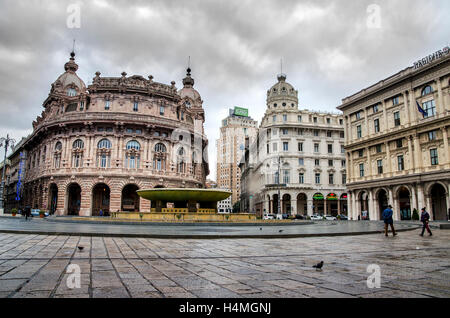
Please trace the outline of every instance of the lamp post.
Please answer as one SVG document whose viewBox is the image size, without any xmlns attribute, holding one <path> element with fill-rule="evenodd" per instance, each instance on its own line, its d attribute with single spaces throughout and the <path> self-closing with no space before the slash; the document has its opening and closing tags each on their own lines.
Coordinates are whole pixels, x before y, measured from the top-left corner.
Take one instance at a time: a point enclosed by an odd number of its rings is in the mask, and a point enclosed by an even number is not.
<svg viewBox="0 0 450 318">
<path fill-rule="evenodd" d="M 7 150 L 10 143 L 12 148 L 13 147 L 15 142 L 15 140 L 11 138 L 10 139 L 8 134 L 6 138 L 3 138 L 5 137 L 0 138 L 0 147 L 4 146 L 5 150 L 3 164 L 2 176 L 0 188 L 0 214 L 4 213 L 4 191 L 5 181 L 6 166 Z"/>
</svg>

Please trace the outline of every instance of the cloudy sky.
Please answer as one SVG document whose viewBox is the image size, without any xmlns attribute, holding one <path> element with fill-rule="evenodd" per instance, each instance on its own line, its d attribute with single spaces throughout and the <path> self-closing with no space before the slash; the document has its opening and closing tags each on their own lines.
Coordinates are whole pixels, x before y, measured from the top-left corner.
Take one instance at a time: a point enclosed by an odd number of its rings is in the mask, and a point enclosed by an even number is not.
<svg viewBox="0 0 450 318">
<path fill-rule="evenodd" d="M 145 76 L 153 75 L 155 81 L 169 84 L 173 79 L 181 89 L 188 58 L 191 55 L 192 74 L 196 81 L 195 88 L 201 93 L 206 113 L 206 132 L 209 139 L 210 178 L 215 179 L 215 141 L 218 137 L 220 120 L 226 116 L 230 107 L 239 106 L 248 108 L 251 116 L 260 122 L 265 110 L 266 91 L 276 82 L 276 74 L 280 72 L 280 58 L 289 83 L 298 89 L 300 108 L 336 112 L 341 99 L 409 66 L 416 60 L 450 44 L 450 2 L 446 0 L 322 0 L 306 1 L 296 0 L 276 1 L 257 0 L 199 1 L 195 0 L 127 1 L 88 0 L 76 1 L 0 0 L 0 137 L 8 133 L 17 140 L 32 132 L 32 121 L 42 112 L 42 103 L 48 95 L 51 84 L 62 72 L 76 37 L 76 60 L 79 65 L 78 75 L 89 85 L 97 70 L 104 76 L 120 76 L 121 71 Z M 74 13 L 72 4 L 80 4 L 80 27 L 70 28 L 69 17 Z"/>
</svg>

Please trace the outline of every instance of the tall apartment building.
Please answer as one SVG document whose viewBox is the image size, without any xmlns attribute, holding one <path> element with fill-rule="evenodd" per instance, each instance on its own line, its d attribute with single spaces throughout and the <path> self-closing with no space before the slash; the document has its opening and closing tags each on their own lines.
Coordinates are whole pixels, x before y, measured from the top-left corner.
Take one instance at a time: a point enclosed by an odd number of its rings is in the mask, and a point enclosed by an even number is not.
<svg viewBox="0 0 450 318">
<path fill-rule="evenodd" d="M 343 99 L 342 104 L 337 108 L 345 112 L 346 148 L 350 209 L 354 219 L 367 215 L 373 220 L 379 220 L 384 209 L 389 204 L 393 206 L 395 220 L 410 219 L 414 209 L 427 208 L 433 220 L 447 220 L 447 215 L 450 204 L 450 160 L 449 139 L 450 113 L 450 53 L 447 47 L 419 61 L 413 65 L 353 95 Z"/>
<path fill-rule="evenodd" d="M 344 123 L 342 114 L 322 113 L 306 110 L 299 110 L 298 101 L 298 91 L 290 84 L 286 82 L 286 75 L 279 74 L 277 83 L 270 88 L 267 93 L 267 108 L 260 125 L 258 136 L 255 142 L 247 142 L 243 159 L 240 166 L 242 170 L 241 211 L 255 212 L 260 215 L 267 213 L 274 213 L 310 215 L 314 213 L 335 215 L 340 214 L 346 214 L 347 209 L 346 178 L 346 169 L 344 143 Z"/>
<path fill-rule="evenodd" d="M 240 195 L 240 186 L 241 172 L 239 168 L 239 162 L 243 155 L 245 146 L 245 139 L 255 140 L 257 133 L 257 122 L 248 116 L 248 110 L 243 108 L 236 107 L 229 110 L 229 116 L 222 121 L 222 125 L 220 129 L 220 138 L 216 141 L 217 153 L 217 187 L 224 189 L 232 190 L 232 196 L 225 200 L 218 203 L 218 208 L 219 212 L 232 212 L 232 208 L 235 203 L 239 201 Z"/>
</svg>

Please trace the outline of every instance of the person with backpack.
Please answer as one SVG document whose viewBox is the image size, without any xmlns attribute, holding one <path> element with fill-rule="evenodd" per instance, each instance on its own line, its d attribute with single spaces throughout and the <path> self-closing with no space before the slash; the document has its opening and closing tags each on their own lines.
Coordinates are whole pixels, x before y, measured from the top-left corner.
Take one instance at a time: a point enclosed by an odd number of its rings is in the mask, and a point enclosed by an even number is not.
<svg viewBox="0 0 450 318">
<path fill-rule="evenodd" d="M 382 217 L 384 221 L 385 236 L 387 237 L 388 235 L 388 227 L 390 226 L 393 233 L 393 236 L 396 236 L 397 234 L 395 231 L 393 224 L 393 213 L 392 206 L 390 205 L 383 211 L 382 216 Z"/>
<path fill-rule="evenodd" d="M 420 235 L 423 236 L 426 229 L 430 236 L 432 236 L 432 233 L 429 227 L 429 222 L 430 216 L 428 212 L 427 213 L 426 208 L 422 208 L 421 213 L 421 222 L 423 223 L 422 232 Z"/>
</svg>

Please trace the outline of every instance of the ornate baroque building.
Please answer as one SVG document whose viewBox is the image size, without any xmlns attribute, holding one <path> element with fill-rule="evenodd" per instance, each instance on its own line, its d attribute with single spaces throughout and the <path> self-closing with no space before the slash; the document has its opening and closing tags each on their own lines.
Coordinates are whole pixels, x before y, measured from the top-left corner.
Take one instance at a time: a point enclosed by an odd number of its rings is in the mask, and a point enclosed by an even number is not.
<svg viewBox="0 0 450 318">
<path fill-rule="evenodd" d="M 393 206 L 395 219 L 411 219 L 414 209 L 427 208 L 433 220 L 447 220 L 447 214 L 450 207 L 450 158 L 449 139 L 450 117 L 450 60 L 449 49 L 447 48 L 430 57 L 428 64 L 425 59 L 353 95 L 343 99 L 342 104 L 337 108 L 344 112 L 346 133 L 346 150 L 348 173 L 348 187 L 351 200 L 349 209 L 354 219 L 366 215 L 373 220 L 380 220 L 382 212 L 388 204 Z"/>
<path fill-rule="evenodd" d="M 203 127 L 205 116 L 200 95 L 193 87 L 194 83 L 189 68 L 181 90 L 177 90 L 173 81 L 170 86 L 153 81 L 153 76 L 145 77 L 135 75 L 130 77 L 124 72 L 121 77 L 102 77 L 98 71 L 88 87 L 76 74 L 78 67 L 72 52 L 70 60 L 64 66 L 65 72 L 52 84 L 50 94 L 43 104 L 44 111 L 33 123 L 33 132 L 22 146 L 27 155 L 24 195 L 25 205 L 54 212 L 59 215 L 98 215 L 101 210 L 106 213 L 112 211 L 150 211 L 150 202 L 139 198 L 135 190 L 158 187 L 193 187 L 204 188 L 209 169 L 207 161 L 207 141 Z"/>
<path fill-rule="evenodd" d="M 267 109 L 261 123 L 256 141 L 252 143 L 247 139 L 245 146 L 245 153 L 240 165 L 242 173 L 241 182 L 241 210 L 255 212 L 260 215 L 264 213 L 274 213 L 310 215 L 314 213 L 324 215 L 347 214 L 346 173 L 344 142 L 344 124 L 342 115 L 327 113 L 320 113 L 307 110 L 299 110 L 298 101 L 298 92 L 293 86 L 286 82 L 286 75 L 280 74 L 278 78 L 278 82 L 267 91 Z"/>
</svg>

